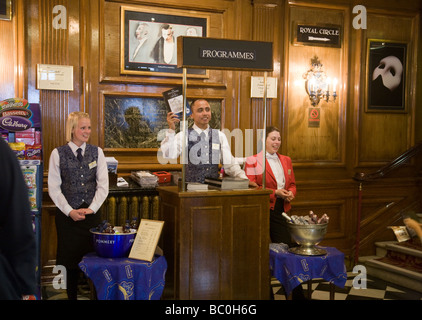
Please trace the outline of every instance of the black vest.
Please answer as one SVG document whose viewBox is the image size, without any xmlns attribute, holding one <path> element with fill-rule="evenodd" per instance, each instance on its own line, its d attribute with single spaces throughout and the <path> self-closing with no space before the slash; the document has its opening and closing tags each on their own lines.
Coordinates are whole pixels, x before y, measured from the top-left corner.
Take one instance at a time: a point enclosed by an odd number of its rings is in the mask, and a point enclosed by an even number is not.
<svg viewBox="0 0 422 320">
<path fill-rule="evenodd" d="M 80 162 L 73 153 L 70 147 L 66 145 L 57 148 L 60 159 L 60 168 L 62 183 L 61 187 L 62 192 L 69 204 L 74 209 L 78 209 L 83 203 L 90 205 L 95 195 L 97 183 L 96 182 L 96 177 L 98 161 L 98 147 L 87 144 L 85 149 L 85 153 L 82 162 Z M 92 167 L 90 170 L 90 164 Z"/>
<path fill-rule="evenodd" d="M 209 177 L 216 178 L 219 176 L 218 169 L 220 158 L 220 153 L 221 145 L 219 139 L 219 130 L 210 129 L 209 131 L 208 140 L 204 137 L 199 136 L 194 129 L 190 128 L 188 131 L 188 162 L 185 168 L 186 170 L 186 182 L 195 182 L 204 183 L 205 178 Z"/>
</svg>

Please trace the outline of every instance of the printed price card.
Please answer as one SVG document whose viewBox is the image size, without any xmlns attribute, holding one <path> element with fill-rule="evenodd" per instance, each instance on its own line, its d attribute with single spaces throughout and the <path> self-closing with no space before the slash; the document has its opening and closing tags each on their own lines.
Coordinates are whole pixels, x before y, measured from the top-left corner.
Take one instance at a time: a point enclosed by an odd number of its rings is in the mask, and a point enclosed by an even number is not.
<svg viewBox="0 0 422 320">
<path fill-rule="evenodd" d="M 137 234 L 129 255 L 129 258 L 148 261 L 151 262 L 153 259 L 157 244 L 160 237 L 161 233 L 164 223 L 164 221 L 151 220 L 147 219 L 141 219 Z"/>
</svg>

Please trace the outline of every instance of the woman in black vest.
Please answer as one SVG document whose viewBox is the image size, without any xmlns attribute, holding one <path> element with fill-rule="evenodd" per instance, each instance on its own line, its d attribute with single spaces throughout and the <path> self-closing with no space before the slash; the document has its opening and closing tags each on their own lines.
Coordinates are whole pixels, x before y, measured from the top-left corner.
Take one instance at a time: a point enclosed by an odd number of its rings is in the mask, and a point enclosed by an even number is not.
<svg viewBox="0 0 422 320">
<path fill-rule="evenodd" d="M 53 150 L 49 160 L 48 189 L 50 197 L 58 208 L 56 215 L 57 243 L 57 255 L 56 264 L 66 266 L 67 293 L 70 300 L 76 299 L 79 270 L 78 264 L 86 253 L 93 251 L 91 235 L 89 229 L 100 224 L 101 216 L 95 214 L 101 206 L 108 194 L 108 172 L 105 157 L 101 148 L 87 144 L 91 131 L 91 124 L 89 114 L 82 112 L 72 112 L 68 117 L 66 124 L 66 139 L 68 143 Z"/>
</svg>

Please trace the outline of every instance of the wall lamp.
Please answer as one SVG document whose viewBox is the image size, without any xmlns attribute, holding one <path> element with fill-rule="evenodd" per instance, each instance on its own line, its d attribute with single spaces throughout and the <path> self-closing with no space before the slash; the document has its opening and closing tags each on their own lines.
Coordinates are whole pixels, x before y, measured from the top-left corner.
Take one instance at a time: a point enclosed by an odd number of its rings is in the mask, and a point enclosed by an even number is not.
<svg viewBox="0 0 422 320">
<path fill-rule="evenodd" d="M 336 91 L 337 83 L 337 79 L 335 78 L 332 80 L 328 77 L 323 70 L 323 66 L 320 61 L 316 54 L 311 60 L 311 68 L 302 76 L 305 80 L 305 87 L 306 91 L 309 96 L 311 103 L 314 107 L 318 105 L 320 100 L 324 99 L 327 103 L 332 95 L 333 103 L 336 99 L 337 95 Z"/>
</svg>

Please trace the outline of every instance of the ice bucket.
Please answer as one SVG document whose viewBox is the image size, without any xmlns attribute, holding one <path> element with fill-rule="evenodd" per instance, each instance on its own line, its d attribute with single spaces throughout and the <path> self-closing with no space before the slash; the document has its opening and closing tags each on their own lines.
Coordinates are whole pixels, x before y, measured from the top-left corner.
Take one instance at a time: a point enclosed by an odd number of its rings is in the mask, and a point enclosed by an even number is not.
<svg viewBox="0 0 422 320">
<path fill-rule="evenodd" d="M 94 248 L 98 256 L 109 258 L 115 258 L 128 257 L 136 235 L 136 231 L 129 233 L 123 233 L 123 227 L 114 227 L 117 233 L 112 234 L 108 233 L 102 233 L 97 231 L 97 228 L 90 229 L 90 231 L 93 235 L 93 240 Z"/>
<path fill-rule="evenodd" d="M 316 245 L 320 243 L 323 239 L 326 233 L 327 229 L 328 223 L 322 224 L 294 224 L 289 222 L 288 225 L 293 240 L 300 246 L 289 248 L 290 252 L 297 254 L 309 256 L 318 255 L 324 255 L 328 252 L 320 248 L 316 248 Z"/>
</svg>

